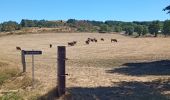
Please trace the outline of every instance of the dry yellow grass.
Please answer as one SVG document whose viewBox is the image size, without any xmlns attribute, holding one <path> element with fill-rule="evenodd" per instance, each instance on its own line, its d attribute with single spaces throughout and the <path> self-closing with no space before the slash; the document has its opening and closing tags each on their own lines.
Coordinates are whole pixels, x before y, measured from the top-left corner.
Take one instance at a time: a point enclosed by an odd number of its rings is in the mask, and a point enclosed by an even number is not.
<svg viewBox="0 0 170 100">
<path fill-rule="evenodd" d="M 73 41 L 74 40 L 78 42 L 76 46 L 71 47 L 67 47 L 67 58 L 69 59 L 66 66 L 68 75 L 67 78 L 67 88 L 80 87 L 88 87 L 88 88 L 117 86 L 116 85 L 120 82 L 124 81 L 129 82 L 133 81 L 140 82 L 150 82 L 153 80 L 158 79 L 169 78 L 170 75 L 146 75 L 148 74 L 140 75 L 129 75 L 116 72 L 114 73 L 107 73 L 106 70 L 112 70 L 115 68 L 119 68 L 122 64 L 130 62 L 141 62 L 170 59 L 170 38 L 133 38 L 120 35 L 116 34 L 109 34 L 87 33 L 50 33 L 46 34 L 35 34 L 17 35 L 5 36 L 0 38 L 0 49 L 1 51 L 0 56 L 0 60 L 7 62 L 20 68 L 22 68 L 20 58 L 20 51 L 16 51 L 16 46 L 20 46 L 22 49 L 29 50 L 42 50 L 44 55 L 36 56 L 35 58 L 36 62 L 35 63 L 35 75 L 36 79 L 42 84 L 36 87 L 37 88 L 41 87 L 41 94 L 47 93 L 50 89 L 56 86 L 56 55 L 57 49 L 56 51 L 57 46 L 61 45 L 65 45 L 67 46 L 67 42 Z M 86 45 L 84 41 L 88 38 L 88 37 L 93 38 L 97 38 L 99 42 Z M 31 76 L 31 56 L 27 56 L 27 73 Z M 114 38 L 118 40 L 118 43 L 111 43 L 109 39 Z M 103 38 L 106 40 L 102 42 L 98 39 Z M 49 48 L 49 44 L 53 44 L 53 48 Z"/>
</svg>

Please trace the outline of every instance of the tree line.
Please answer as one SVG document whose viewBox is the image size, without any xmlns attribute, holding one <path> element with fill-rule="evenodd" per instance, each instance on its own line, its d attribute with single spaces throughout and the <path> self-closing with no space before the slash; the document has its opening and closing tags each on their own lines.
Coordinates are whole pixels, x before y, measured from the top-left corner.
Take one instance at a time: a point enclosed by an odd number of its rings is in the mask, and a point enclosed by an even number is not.
<svg viewBox="0 0 170 100">
<path fill-rule="evenodd" d="M 20 23 L 18 23 L 14 21 L 10 21 L 4 22 L 0 24 L 0 31 L 2 32 L 6 31 L 4 32 L 16 31 L 14 30 L 19 30 L 26 27 L 37 27 L 41 28 L 42 27 L 53 28 L 61 26 L 65 26 L 64 25 L 62 21 L 54 21 L 40 20 L 34 20 L 22 19 Z"/>
<path fill-rule="evenodd" d="M 41 27 L 52 28 L 67 26 L 68 27 L 77 29 L 78 32 L 98 32 L 102 33 L 111 32 L 123 32 L 128 35 L 132 35 L 135 33 L 139 35 L 140 36 L 145 35 L 149 33 L 154 35 L 155 37 L 159 34 L 170 35 L 170 20 L 162 21 L 145 21 L 141 22 L 137 21 L 129 22 L 117 21 L 113 21 L 109 20 L 104 22 L 102 21 L 98 21 L 82 20 L 70 19 L 66 21 L 56 21 L 38 20 L 30 20 L 24 19 L 19 23 L 12 21 L 4 22 L 0 24 L 0 31 L 4 32 L 19 30 L 25 27 L 36 27 L 43 28 Z"/>
</svg>

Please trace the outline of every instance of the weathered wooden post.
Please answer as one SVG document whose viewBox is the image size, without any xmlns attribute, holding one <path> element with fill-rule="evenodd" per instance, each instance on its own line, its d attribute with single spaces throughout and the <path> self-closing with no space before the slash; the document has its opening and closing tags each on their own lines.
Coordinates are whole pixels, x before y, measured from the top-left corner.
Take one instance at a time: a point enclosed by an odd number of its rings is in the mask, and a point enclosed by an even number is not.
<svg viewBox="0 0 170 100">
<path fill-rule="evenodd" d="M 66 83 L 65 85 L 66 78 L 65 74 L 66 76 L 65 71 L 65 62 L 66 54 L 66 50 L 65 46 L 58 46 L 58 58 L 57 56 L 58 60 L 58 66 L 57 73 L 58 71 L 57 76 L 58 74 L 57 79 L 57 84 L 58 82 L 57 86 L 58 85 L 57 89 L 58 87 L 58 92 L 59 96 L 63 96 L 61 95 L 65 94 L 65 89 Z"/>
<path fill-rule="evenodd" d="M 32 53 L 32 86 L 34 90 L 34 77 L 35 79 L 34 72 L 34 55 Z M 35 51 L 33 50 L 32 50 L 33 52 Z"/>
<path fill-rule="evenodd" d="M 26 68 L 25 55 L 25 51 L 23 50 L 21 50 L 21 59 L 23 68 L 23 72 L 26 72 Z"/>
</svg>

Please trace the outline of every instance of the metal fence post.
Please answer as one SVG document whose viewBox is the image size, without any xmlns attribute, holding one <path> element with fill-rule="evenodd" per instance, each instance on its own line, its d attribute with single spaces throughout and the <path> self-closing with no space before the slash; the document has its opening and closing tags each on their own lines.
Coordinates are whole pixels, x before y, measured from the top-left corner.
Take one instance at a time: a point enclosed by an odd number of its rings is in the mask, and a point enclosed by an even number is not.
<svg viewBox="0 0 170 100">
<path fill-rule="evenodd" d="M 66 54 L 66 50 L 65 46 L 58 46 L 58 58 L 57 56 L 58 62 L 58 66 L 57 73 L 58 71 L 57 76 L 58 74 L 57 78 L 58 76 L 57 81 L 58 85 L 57 83 L 58 87 L 56 88 L 58 88 L 58 92 L 59 96 L 63 96 L 61 95 L 65 94 L 65 90 L 66 82 L 65 84 L 66 78 L 65 74 L 66 76 L 65 71 L 65 62 Z"/>
</svg>

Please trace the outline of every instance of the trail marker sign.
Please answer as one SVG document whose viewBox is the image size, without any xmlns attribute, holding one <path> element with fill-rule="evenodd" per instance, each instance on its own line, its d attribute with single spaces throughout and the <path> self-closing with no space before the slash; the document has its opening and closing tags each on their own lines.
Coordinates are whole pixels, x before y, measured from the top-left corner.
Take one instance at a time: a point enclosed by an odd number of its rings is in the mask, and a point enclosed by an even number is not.
<svg viewBox="0 0 170 100">
<path fill-rule="evenodd" d="M 27 55 L 41 55 L 42 53 L 42 51 L 24 51 L 24 54 Z"/>
<path fill-rule="evenodd" d="M 26 72 L 26 66 L 25 55 L 31 55 L 32 57 L 32 86 L 34 89 L 34 79 L 35 81 L 34 76 L 35 78 L 34 71 L 34 55 L 41 55 L 42 53 L 42 51 L 36 51 L 38 50 L 34 51 L 35 50 L 30 51 L 26 50 L 28 51 L 25 50 L 22 50 L 21 52 L 21 56 L 23 67 L 23 72 Z"/>
</svg>

